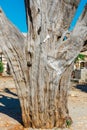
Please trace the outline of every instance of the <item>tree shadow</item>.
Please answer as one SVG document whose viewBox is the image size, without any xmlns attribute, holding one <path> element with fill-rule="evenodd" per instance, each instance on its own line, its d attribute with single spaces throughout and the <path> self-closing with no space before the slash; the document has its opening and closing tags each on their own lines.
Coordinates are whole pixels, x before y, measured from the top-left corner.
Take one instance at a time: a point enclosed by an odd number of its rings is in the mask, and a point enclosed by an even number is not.
<svg viewBox="0 0 87 130">
<path fill-rule="evenodd" d="M 5 95 L 4 93 L 0 94 L 0 112 L 5 114 L 13 118 L 18 121 L 18 122 L 22 124 L 21 108 L 20 106 L 19 99 L 18 99 L 16 94 L 12 92 L 11 92 L 8 88 L 6 92 L 5 90 L 5 92 L 9 93 L 10 97 Z M 15 96 L 17 97 L 14 97 Z"/>
<path fill-rule="evenodd" d="M 7 88 L 6 89 L 5 87 L 4 92 L 14 95 L 12 96 L 16 96 L 18 95 L 12 92 Z"/>
<path fill-rule="evenodd" d="M 76 88 L 81 90 L 82 91 L 87 93 L 87 85 L 80 84 L 76 86 Z"/>
</svg>

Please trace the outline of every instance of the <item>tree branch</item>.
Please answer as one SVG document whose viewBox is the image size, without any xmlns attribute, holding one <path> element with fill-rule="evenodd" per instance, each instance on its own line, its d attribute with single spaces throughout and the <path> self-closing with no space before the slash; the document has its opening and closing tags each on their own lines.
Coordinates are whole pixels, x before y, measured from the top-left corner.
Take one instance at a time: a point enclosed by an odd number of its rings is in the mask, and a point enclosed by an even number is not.
<svg viewBox="0 0 87 130">
<path fill-rule="evenodd" d="M 15 82 L 17 87 L 17 90 L 20 91 L 19 89 L 25 86 L 26 86 L 27 78 L 26 80 L 26 75 L 27 65 L 25 57 L 25 39 L 24 37 L 14 25 L 13 26 L 6 17 L 1 9 L 0 10 L 0 46 L 5 56 L 6 57 L 11 69 L 12 73 L 14 77 Z M 19 97 L 23 95 L 20 95 L 24 93 L 22 90 L 22 93 L 19 92 Z"/>
<path fill-rule="evenodd" d="M 84 43 L 85 40 L 86 42 L 87 38 L 87 11 L 86 7 L 84 13 L 83 11 L 84 15 L 84 16 L 81 20 L 81 18 L 83 15 L 83 13 L 79 20 L 73 31 L 74 32 L 71 32 L 66 40 L 63 40 L 63 37 L 61 41 L 60 39 L 60 45 L 58 42 L 58 47 L 57 47 L 55 52 L 54 53 L 54 57 L 48 56 L 48 66 L 55 71 L 57 76 L 56 75 L 57 79 L 59 75 L 63 74 L 63 73 L 70 64 L 72 64 L 72 63 L 77 56 L 79 54 L 83 47 Z M 67 35 L 62 36 L 64 37 Z"/>
<path fill-rule="evenodd" d="M 25 38 L 21 32 L 20 34 L 20 31 L 8 20 L 3 12 L 2 8 L 1 10 L 0 8 L 0 29 L 1 31 L 0 32 L 9 37 L 9 40 L 12 39 L 16 41 L 19 41 L 22 43 L 19 45 L 18 42 L 15 44 L 20 47 L 22 48 L 20 49 L 23 49 L 25 45 L 24 42 Z"/>
</svg>

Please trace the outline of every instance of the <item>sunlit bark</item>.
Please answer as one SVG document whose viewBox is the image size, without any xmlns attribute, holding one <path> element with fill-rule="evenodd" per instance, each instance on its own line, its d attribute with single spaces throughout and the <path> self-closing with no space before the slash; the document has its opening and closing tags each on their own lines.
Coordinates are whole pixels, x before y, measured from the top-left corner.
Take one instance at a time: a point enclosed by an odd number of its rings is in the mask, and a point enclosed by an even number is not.
<svg viewBox="0 0 87 130">
<path fill-rule="evenodd" d="M 44 128 L 65 127 L 66 125 L 66 121 L 69 117 L 69 112 L 67 106 L 67 94 L 72 67 L 73 62 L 83 47 L 84 41 L 87 40 L 87 10 L 84 11 L 77 24 L 72 32 L 67 31 L 79 1 L 77 0 L 75 4 L 75 0 L 71 2 L 64 0 L 46 0 L 48 1 L 40 0 L 35 1 L 31 0 L 25 0 L 26 6 L 27 21 L 29 30 L 27 39 L 24 39 L 23 35 L 9 22 L 1 11 L 0 14 L 0 45 L 8 61 L 12 71 L 15 81 L 21 106 L 22 112 L 22 116 L 23 122 L 25 127 L 40 128 Z M 64 40 L 64 38 L 66 35 L 68 39 Z"/>
</svg>

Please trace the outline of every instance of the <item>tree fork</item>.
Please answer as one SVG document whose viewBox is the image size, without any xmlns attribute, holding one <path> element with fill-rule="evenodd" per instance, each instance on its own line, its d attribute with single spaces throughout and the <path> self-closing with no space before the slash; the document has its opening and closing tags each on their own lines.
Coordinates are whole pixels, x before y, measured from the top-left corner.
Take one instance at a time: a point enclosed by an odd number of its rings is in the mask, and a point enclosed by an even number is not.
<svg viewBox="0 0 87 130">
<path fill-rule="evenodd" d="M 55 127 L 66 127 L 66 121 L 69 117 L 69 114 L 67 106 L 67 97 L 68 85 L 72 68 L 72 65 L 74 60 L 82 49 L 85 40 L 87 40 L 87 12 L 85 8 L 84 14 L 79 20 L 74 30 L 70 34 L 68 38 L 64 42 L 62 37 L 65 33 L 68 28 L 72 18 L 75 11 L 76 5 L 75 3 L 75 8 L 73 2 L 70 3 L 65 1 L 51 0 L 47 1 L 41 0 L 36 1 L 30 0 L 26 0 L 26 5 L 28 28 L 29 28 L 28 33 L 28 42 L 23 36 L 6 18 L 4 14 L 0 10 L 0 45 L 8 61 L 12 71 L 14 77 L 19 98 L 21 106 L 22 112 L 22 119 L 25 127 L 51 129 Z M 67 12 L 70 18 L 68 20 Z M 29 19 L 31 15 L 32 19 L 33 20 Z"/>
</svg>

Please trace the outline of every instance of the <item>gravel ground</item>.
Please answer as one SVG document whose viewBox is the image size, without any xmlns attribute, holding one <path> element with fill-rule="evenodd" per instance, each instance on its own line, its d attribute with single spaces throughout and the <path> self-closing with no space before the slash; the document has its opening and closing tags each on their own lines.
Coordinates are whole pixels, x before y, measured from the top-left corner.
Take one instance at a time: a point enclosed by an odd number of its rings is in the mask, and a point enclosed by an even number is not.
<svg viewBox="0 0 87 130">
<path fill-rule="evenodd" d="M 24 130 L 21 124 L 22 120 L 21 122 L 21 112 L 18 98 L 16 92 L 15 86 L 12 78 L 10 77 L 3 77 L 5 78 L 0 77 L 0 130 Z M 65 129 L 61 129 L 64 130 L 87 130 L 87 86 L 85 85 L 81 85 L 77 86 L 77 88 L 73 88 L 69 93 L 69 99 L 68 103 L 70 114 L 70 115 L 72 118 L 73 122 L 72 126 L 68 129 L 69 128 Z M 27 130 L 33 130 L 31 129 L 24 129 Z M 55 129 L 58 130 L 62 130 L 60 129 Z"/>
</svg>

